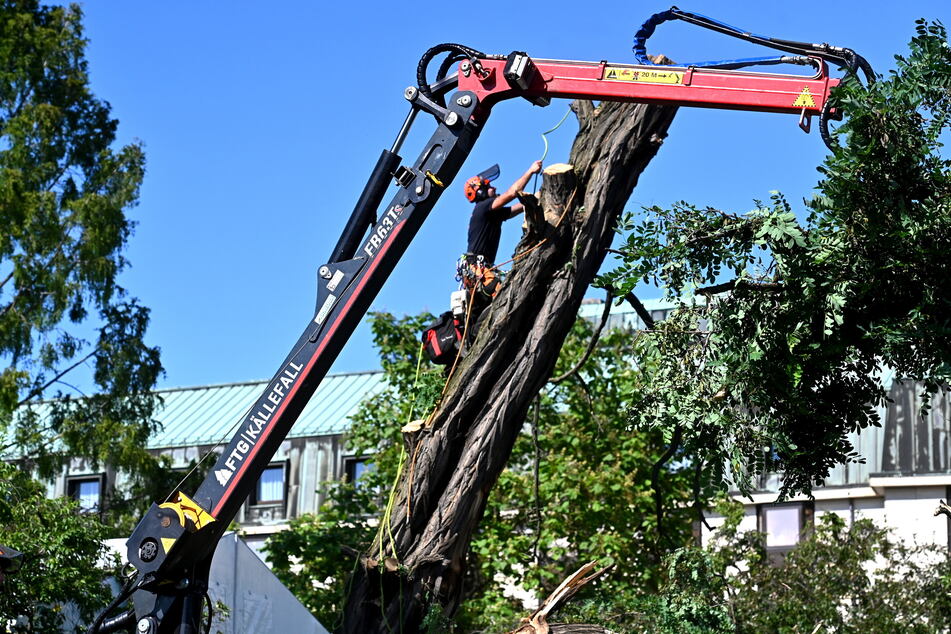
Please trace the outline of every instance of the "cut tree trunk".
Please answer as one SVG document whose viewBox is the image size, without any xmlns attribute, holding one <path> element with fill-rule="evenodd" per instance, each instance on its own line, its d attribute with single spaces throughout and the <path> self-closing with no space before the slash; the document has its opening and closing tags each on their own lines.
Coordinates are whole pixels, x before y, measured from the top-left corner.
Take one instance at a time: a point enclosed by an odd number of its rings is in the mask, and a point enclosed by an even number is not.
<svg viewBox="0 0 951 634">
<path fill-rule="evenodd" d="M 547 169 L 538 199 L 544 219 L 541 227 L 533 227 L 516 249 L 519 256 L 488 312 L 477 338 L 455 370 L 440 405 L 420 431 L 405 436 L 410 458 L 400 485 L 382 550 L 368 552 L 352 578 L 341 631 L 351 634 L 420 631 L 424 618 L 433 610 L 451 617 L 461 601 L 466 555 L 472 535 L 482 516 L 488 495 L 504 468 L 532 401 L 550 377 L 563 342 L 575 320 L 584 295 L 600 267 L 614 234 L 614 227 L 640 175 L 659 148 L 677 109 L 669 107 L 608 103 L 596 108 L 588 101 L 572 103 L 580 125 L 569 159 L 572 168 Z M 390 535 L 396 548 L 396 561 L 390 555 Z"/>
</svg>

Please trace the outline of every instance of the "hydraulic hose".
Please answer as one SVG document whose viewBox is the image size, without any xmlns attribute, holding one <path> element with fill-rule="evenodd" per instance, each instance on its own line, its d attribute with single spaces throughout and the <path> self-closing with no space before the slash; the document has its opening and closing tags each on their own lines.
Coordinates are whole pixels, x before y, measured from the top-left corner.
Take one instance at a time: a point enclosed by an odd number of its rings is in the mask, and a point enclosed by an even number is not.
<svg viewBox="0 0 951 634">
<path fill-rule="evenodd" d="M 845 65 L 852 74 L 857 75 L 857 69 L 860 69 L 865 77 L 867 87 L 875 82 L 875 77 L 873 69 L 867 60 L 863 57 L 850 49 L 844 49 L 845 53 Z M 818 128 L 820 137 L 830 150 L 834 150 L 838 147 L 838 143 L 831 133 L 829 126 L 829 122 L 831 118 L 832 98 L 825 101 L 819 115 Z"/>
<path fill-rule="evenodd" d="M 125 625 L 130 613 L 127 612 L 115 618 L 107 619 L 107 615 L 131 596 L 138 587 L 137 580 L 137 575 L 134 576 L 129 577 L 121 590 L 108 606 L 104 609 L 89 627 L 87 634 L 103 634 L 106 632 L 114 631 L 114 629 L 105 629 L 107 622 L 110 627 L 115 628 L 117 623 Z M 134 622 L 135 613 L 132 610 L 132 621 Z"/>
<path fill-rule="evenodd" d="M 837 47 L 826 44 L 817 44 L 781 39 L 753 33 L 700 14 L 684 11 L 672 6 L 671 9 L 651 16 L 635 34 L 633 51 L 640 64 L 652 64 L 646 53 L 646 41 L 655 31 L 660 24 L 668 21 L 679 20 L 739 39 L 789 53 L 819 57 L 827 61 L 833 62 L 849 68 L 853 71 L 857 68 L 861 69 L 870 84 L 874 79 L 874 72 L 866 60 L 850 49 Z M 748 60 L 730 60 L 730 62 L 742 61 L 752 65 L 759 63 L 776 62 L 776 58 L 752 58 Z M 719 67 L 725 62 L 700 62 L 683 65 L 694 66 Z"/>
<path fill-rule="evenodd" d="M 467 58 L 472 60 L 477 73 L 481 67 L 478 63 L 478 58 L 483 58 L 487 56 L 475 49 L 456 43 L 442 43 L 432 47 L 426 51 L 420 59 L 417 68 L 417 84 L 421 93 L 441 106 L 446 105 L 441 95 L 434 95 L 427 80 L 427 73 L 429 65 L 434 58 L 443 53 L 452 53 L 443 63 L 437 74 L 440 78 L 445 76 L 452 64 L 459 60 Z"/>
<path fill-rule="evenodd" d="M 875 82 L 874 71 L 868 61 L 851 49 L 822 44 L 818 44 L 781 39 L 755 34 L 705 16 L 671 7 L 671 9 L 651 16 L 635 34 L 633 50 L 639 64 L 654 64 L 647 55 L 646 42 L 660 24 L 673 20 L 680 20 L 739 39 L 796 55 L 816 57 L 843 67 L 856 76 L 861 69 L 867 86 Z M 715 68 L 739 68 L 752 65 L 780 63 L 800 63 L 797 58 L 750 58 L 739 60 L 724 60 L 712 62 L 701 62 L 679 65 Z M 830 150 L 838 146 L 829 129 L 832 109 L 831 100 L 827 98 L 819 115 L 819 135 Z"/>
<path fill-rule="evenodd" d="M 102 622 L 97 631 L 100 634 L 106 634 L 119 631 L 127 631 L 135 625 L 136 621 L 136 615 L 134 609 L 131 609 L 126 612 L 115 617 L 106 619 Z"/>
</svg>

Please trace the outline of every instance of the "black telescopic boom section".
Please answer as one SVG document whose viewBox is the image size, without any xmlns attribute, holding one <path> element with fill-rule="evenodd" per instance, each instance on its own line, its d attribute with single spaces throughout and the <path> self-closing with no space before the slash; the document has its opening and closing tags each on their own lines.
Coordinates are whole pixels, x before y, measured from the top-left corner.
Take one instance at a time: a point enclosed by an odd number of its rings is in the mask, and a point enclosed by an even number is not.
<svg viewBox="0 0 951 634">
<path fill-rule="evenodd" d="M 456 115 L 441 123 L 411 168 L 403 169 L 398 190 L 361 243 L 359 227 L 380 201 L 397 155 L 384 151 L 333 255 L 351 258 L 330 261 L 319 269 L 316 313 L 263 392 L 238 425 L 236 433 L 192 498 L 179 495 L 176 503 L 153 505 L 127 541 L 129 562 L 138 570 L 141 582 L 136 608 L 138 618 L 160 622 L 159 633 L 166 631 L 162 616 L 180 611 L 184 597 L 170 588 L 193 586 L 202 579 L 220 536 L 225 532 L 298 417 L 442 193 L 461 168 L 483 126 L 471 119 L 479 100 L 474 93 L 460 92 L 464 99 L 453 99 L 448 109 Z"/>
<path fill-rule="evenodd" d="M 240 425 L 237 432 L 196 494 L 194 501 L 223 524 L 229 522 L 246 499 L 273 454 L 367 310 L 442 192 L 440 183 L 451 182 L 467 156 L 481 128 L 469 122 L 475 100 L 474 95 L 466 108 L 453 103 L 458 115 L 456 127 L 441 123 L 410 171 L 414 177 L 400 188 L 350 259 L 330 262 L 319 269 L 316 312 L 285 361 Z M 385 150 L 360 201 L 370 203 L 382 196 L 389 178 L 383 175 L 394 155 Z M 343 235 L 351 234 L 353 227 L 348 226 Z"/>
<path fill-rule="evenodd" d="M 374 224 L 376 219 L 376 212 L 384 196 L 393 174 L 400 162 L 400 156 L 384 148 L 359 199 L 352 212 L 345 229 L 333 251 L 329 261 L 333 263 L 352 258 L 361 238 L 365 235 L 367 228 Z"/>
</svg>

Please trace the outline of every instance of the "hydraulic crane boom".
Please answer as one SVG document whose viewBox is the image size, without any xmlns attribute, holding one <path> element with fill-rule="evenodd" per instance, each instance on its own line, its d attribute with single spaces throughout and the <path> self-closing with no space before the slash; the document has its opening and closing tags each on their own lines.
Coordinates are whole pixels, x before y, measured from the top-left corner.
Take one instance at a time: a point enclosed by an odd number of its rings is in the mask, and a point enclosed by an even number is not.
<svg viewBox="0 0 951 634">
<path fill-rule="evenodd" d="M 476 95 L 484 109 L 503 99 L 519 96 L 532 100 L 549 100 L 553 98 L 577 98 L 783 113 L 810 116 L 819 114 L 828 99 L 830 91 L 840 81 L 829 77 L 827 65 L 819 59 L 809 59 L 816 72 L 810 76 L 671 66 L 656 66 L 532 59 L 525 54 L 516 52 L 501 60 L 488 59 L 481 62 L 483 73 L 463 72 L 458 76 L 459 91 L 470 91 Z"/>
<path fill-rule="evenodd" d="M 789 58 L 785 61 L 811 65 L 815 72 L 808 76 L 684 66 L 635 65 L 534 59 L 519 51 L 506 56 L 489 56 L 453 43 L 431 48 L 421 63 L 423 80 L 404 91 L 411 110 L 391 149 L 383 151 L 346 226 L 327 263 L 319 268 L 316 311 L 258 400 L 248 410 L 231 441 L 194 495 L 177 492 L 168 503 L 152 505 L 127 542 L 128 560 L 138 573 L 89 631 L 104 632 L 136 622 L 138 632 L 197 632 L 210 563 L 217 543 L 310 398 L 446 187 L 452 182 L 483 129 L 495 103 L 520 96 L 542 106 L 554 98 L 579 98 L 797 114 L 804 129 L 810 116 L 834 117 L 828 98 L 839 80 L 830 78 L 822 55 Z M 412 166 L 403 166 L 398 151 L 419 111 L 434 115 L 438 127 Z M 448 62 L 459 62 L 457 73 L 430 84 L 425 81 L 425 67 L 434 56 L 448 52 Z M 132 596 L 135 609 L 104 623 L 106 613 Z M 379 215 L 377 211 L 392 177 L 398 189 Z"/>
</svg>

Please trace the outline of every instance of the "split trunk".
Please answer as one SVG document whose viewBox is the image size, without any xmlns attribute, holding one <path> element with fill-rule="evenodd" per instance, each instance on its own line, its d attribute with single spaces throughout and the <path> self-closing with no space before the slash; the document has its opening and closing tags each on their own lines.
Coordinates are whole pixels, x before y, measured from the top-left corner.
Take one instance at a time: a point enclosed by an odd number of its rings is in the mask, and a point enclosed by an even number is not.
<svg viewBox="0 0 951 634">
<path fill-rule="evenodd" d="M 477 338 L 455 370 L 440 405 L 422 430 L 406 436 L 409 463 L 404 470 L 390 524 L 398 562 L 389 558 L 390 532 L 384 541 L 385 552 L 367 552 L 351 583 L 342 631 L 354 634 L 418 631 L 431 608 L 450 616 L 460 604 L 468 546 L 485 508 L 486 501 L 508 459 L 532 401 L 551 376 L 563 341 L 575 320 L 584 295 L 600 267 L 614 234 L 614 227 L 640 175 L 659 148 L 677 109 L 669 107 L 608 103 L 596 108 L 588 101 L 571 104 L 580 124 L 569 161 L 571 169 L 547 170 L 539 195 L 540 216 L 515 250 L 518 255 L 502 289 L 490 307 Z"/>
</svg>

